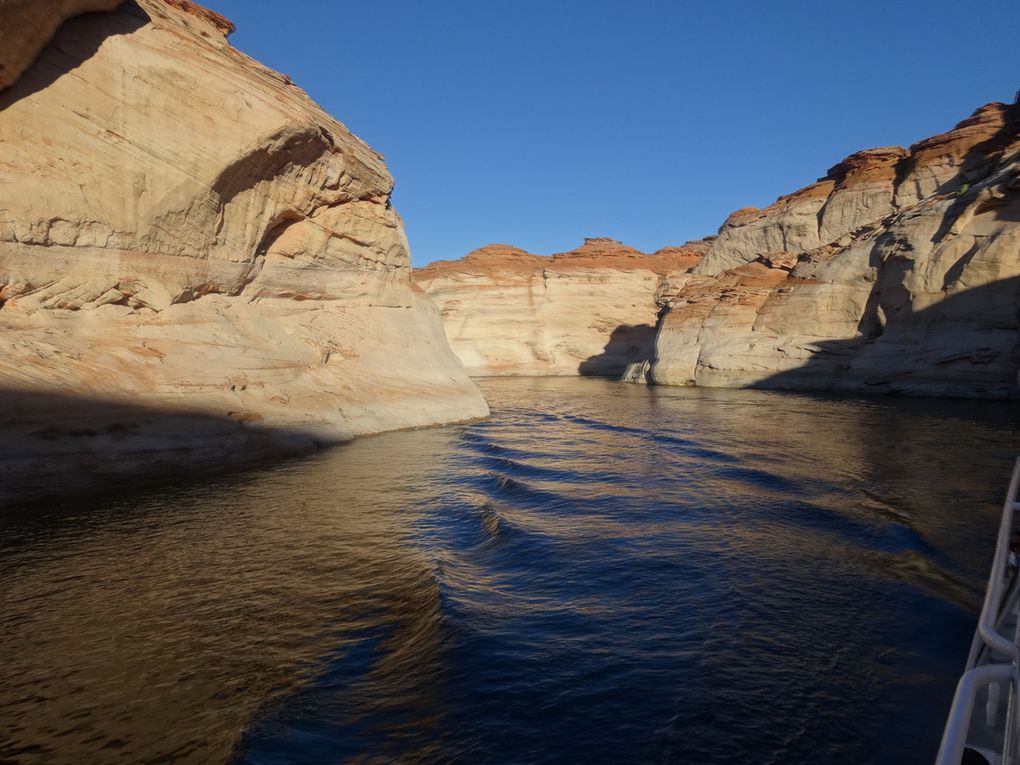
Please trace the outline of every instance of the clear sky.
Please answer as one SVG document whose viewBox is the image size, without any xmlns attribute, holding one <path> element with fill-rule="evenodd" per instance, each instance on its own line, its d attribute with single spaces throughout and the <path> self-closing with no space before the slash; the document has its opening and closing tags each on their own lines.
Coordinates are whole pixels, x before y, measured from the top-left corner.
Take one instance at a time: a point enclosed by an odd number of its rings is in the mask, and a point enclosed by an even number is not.
<svg viewBox="0 0 1020 765">
<path fill-rule="evenodd" d="M 585 236 L 610 236 L 647 251 L 713 233 L 732 210 L 748 205 L 761 206 L 816 179 L 846 154 L 866 147 L 908 143 L 949 128 L 988 100 L 1011 100 L 1020 85 L 1020 0 L 807 0 L 764 2 L 653 0 L 306 0 L 203 0 L 238 24 L 233 45 L 287 75 L 385 157 L 397 183 L 393 201 L 405 220 L 415 265 L 459 256 L 488 242 L 510 243 L 541 254 L 572 249 Z"/>
</svg>

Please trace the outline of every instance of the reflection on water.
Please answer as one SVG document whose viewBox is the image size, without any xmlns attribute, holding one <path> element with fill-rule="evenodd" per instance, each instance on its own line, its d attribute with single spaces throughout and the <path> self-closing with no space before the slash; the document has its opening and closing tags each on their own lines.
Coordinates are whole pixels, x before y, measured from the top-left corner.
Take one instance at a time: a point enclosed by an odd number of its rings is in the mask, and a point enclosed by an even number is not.
<svg viewBox="0 0 1020 765">
<path fill-rule="evenodd" d="M 251 473 L 113 499 L 0 514 L 0 762 L 577 762 L 916 763 L 931 762 L 955 681 L 966 654 L 1020 422 L 1013 404 L 823 398 L 779 393 L 645 388 L 592 380 L 487 380 L 493 420 L 468 426 L 389 434 Z"/>
</svg>

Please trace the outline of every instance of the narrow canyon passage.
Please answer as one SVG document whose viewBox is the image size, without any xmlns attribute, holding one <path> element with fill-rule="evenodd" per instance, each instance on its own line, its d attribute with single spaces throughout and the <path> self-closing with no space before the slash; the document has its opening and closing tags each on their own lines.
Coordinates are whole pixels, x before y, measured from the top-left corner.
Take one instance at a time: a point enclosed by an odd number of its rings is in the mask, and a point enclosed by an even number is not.
<svg viewBox="0 0 1020 765">
<path fill-rule="evenodd" d="M 386 434 L 255 471 L 130 495 L 0 514 L 0 760 L 15 762 L 519 762 L 640 761 L 790 763 L 930 763 L 971 636 L 1011 457 L 1020 447 L 1020 414 L 1003 402 L 841 398 L 754 391 L 650 388 L 590 379 L 482 380 L 494 417 L 471 425 Z"/>
</svg>

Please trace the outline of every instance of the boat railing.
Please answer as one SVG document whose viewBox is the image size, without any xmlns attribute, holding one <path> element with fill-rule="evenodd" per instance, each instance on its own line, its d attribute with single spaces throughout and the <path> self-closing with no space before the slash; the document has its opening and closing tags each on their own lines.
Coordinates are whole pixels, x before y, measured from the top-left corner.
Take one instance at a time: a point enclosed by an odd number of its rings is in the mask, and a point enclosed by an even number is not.
<svg viewBox="0 0 1020 765">
<path fill-rule="evenodd" d="M 986 739 L 997 742 L 993 749 L 982 747 L 998 758 L 999 765 L 1017 765 L 1015 751 L 1019 734 L 1018 693 L 1020 686 L 1018 671 L 1019 645 L 1016 621 L 1020 587 L 1015 556 L 1011 557 L 1016 514 L 1020 509 L 1020 457 L 1015 463 L 1001 518 L 988 585 L 966 668 L 958 684 L 935 765 L 959 765 L 976 726 L 984 724 L 990 734 Z M 975 708 L 982 689 L 985 693 L 984 720 L 974 720 Z M 1007 690 L 1004 720 L 1000 713 L 1003 685 Z"/>
</svg>

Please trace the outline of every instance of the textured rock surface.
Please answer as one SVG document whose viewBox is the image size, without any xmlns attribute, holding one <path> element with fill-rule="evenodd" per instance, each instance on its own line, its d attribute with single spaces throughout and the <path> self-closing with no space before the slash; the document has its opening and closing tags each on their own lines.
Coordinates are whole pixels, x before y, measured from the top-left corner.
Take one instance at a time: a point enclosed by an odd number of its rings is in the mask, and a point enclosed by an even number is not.
<svg viewBox="0 0 1020 765">
<path fill-rule="evenodd" d="M 46 439 L 69 454 L 148 451 L 176 439 L 183 455 L 210 428 L 243 443 L 245 426 L 270 442 L 273 433 L 332 440 L 371 432 L 483 416 L 488 408 L 445 341 L 437 309 L 412 283 L 403 225 L 390 204 L 392 181 L 380 157 L 281 76 L 232 49 L 224 38 L 230 23 L 184 0 L 138 0 L 108 13 L 85 14 L 66 22 L 20 79 L 0 96 L 0 389 L 35 406 L 47 394 L 70 413 L 77 399 L 90 402 L 79 411 L 97 427 L 65 423 L 45 430 Z M 110 407 L 137 407 L 137 429 L 120 427 L 106 441 L 67 434 L 101 432 Z M 175 429 L 161 420 L 161 432 L 132 437 L 153 412 L 184 417 Z M 27 404 L 15 412 L 6 407 L 4 428 L 31 428 L 35 409 Z M 209 427 L 193 428 L 197 416 Z"/>
<path fill-rule="evenodd" d="M 829 171 L 826 177 L 762 210 L 739 210 L 726 221 L 702 262 L 690 274 L 673 275 L 659 295 L 663 311 L 651 379 L 660 384 L 783 387 L 960 396 L 1004 397 L 1017 395 L 1017 313 L 1020 306 L 1020 106 L 989 103 L 949 132 L 917 143 L 908 150 L 885 148 L 856 153 Z"/>
<path fill-rule="evenodd" d="M 880 220 L 892 212 L 895 177 L 898 164 L 908 153 L 897 146 L 859 151 L 832 168 L 816 183 L 781 198 L 766 209 L 746 208 L 733 213 L 723 226 L 706 259 L 696 269 L 699 273 L 712 274 L 752 261 L 760 255 L 787 252 L 804 252 L 833 241 L 865 224 Z"/>
<path fill-rule="evenodd" d="M 415 279 L 440 306 L 446 331 L 454 350 L 472 375 L 622 375 L 643 379 L 650 360 L 658 308 L 654 298 L 667 273 L 690 268 L 704 255 L 705 243 L 692 243 L 683 247 L 669 248 L 647 255 L 610 239 L 587 239 L 579 249 L 549 257 L 534 255 L 507 245 L 488 245 L 459 260 L 438 262 L 415 272 Z"/>
</svg>

